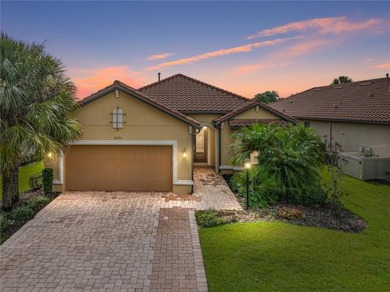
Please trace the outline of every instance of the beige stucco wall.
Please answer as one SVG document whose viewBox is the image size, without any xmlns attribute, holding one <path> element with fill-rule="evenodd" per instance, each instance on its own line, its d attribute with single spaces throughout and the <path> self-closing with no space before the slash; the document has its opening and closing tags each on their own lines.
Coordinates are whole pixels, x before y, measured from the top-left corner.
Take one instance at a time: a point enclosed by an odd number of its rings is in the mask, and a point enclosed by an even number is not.
<svg viewBox="0 0 390 292">
<path fill-rule="evenodd" d="M 221 115 L 213 114 L 190 114 L 188 116 L 197 121 L 203 125 L 212 125 L 212 121 L 217 119 L 222 116 Z"/>
<path fill-rule="evenodd" d="M 120 95 L 117 99 L 114 92 L 100 98 L 82 107 L 75 112 L 75 116 L 83 126 L 83 134 L 79 140 L 113 140 L 119 143 L 127 141 L 142 140 L 173 140 L 177 141 L 177 180 L 192 180 L 191 160 L 188 158 L 192 156 L 191 137 L 188 124 L 185 123 L 129 95 L 120 90 Z M 122 129 L 117 130 L 113 128 L 111 122 L 113 117 L 109 114 L 119 106 L 126 115 L 123 118 L 124 124 Z M 191 186 L 177 186 L 173 185 L 173 191 L 179 193 L 191 191 Z M 185 148 L 187 154 L 187 158 L 183 158 L 183 152 Z M 65 185 L 66 183 L 66 173 L 65 175 Z M 65 156 L 65 165 L 66 163 L 66 154 Z"/>
<path fill-rule="evenodd" d="M 231 166 L 231 159 L 234 154 L 230 146 L 233 142 L 232 136 L 233 132 L 230 128 L 227 120 L 224 124 L 221 134 L 221 166 Z M 270 112 L 260 108 L 257 112 L 255 107 L 254 107 L 238 115 L 233 117 L 232 119 L 259 119 L 257 120 L 266 119 L 281 119 Z"/>
<path fill-rule="evenodd" d="M 251 108 L 244 112 L 240 114 L 233 117 L 233 119 L 280 119 L 280 118 L 269 112 L 261 108 L 258 109 L 258 111 L 256 111 L 256 107 L 252 108 Z"/>
<path fill-rule="evenodd" d="M 361 124 L 355 123 L 348 123 L 332 122 L 332 134 L 333 142 L 337 142 L 341 145 L 344 152 L 358 152 L 360 146 L 369 147 L 373 149 L 373 153 L 385 157 L 390 157 L 390 125 Z M 311 127 L 317 130 L 323 139 L 329 142 L 330 132 L 329 122 L 321 121 L 309 121 Z"/>
</svg>

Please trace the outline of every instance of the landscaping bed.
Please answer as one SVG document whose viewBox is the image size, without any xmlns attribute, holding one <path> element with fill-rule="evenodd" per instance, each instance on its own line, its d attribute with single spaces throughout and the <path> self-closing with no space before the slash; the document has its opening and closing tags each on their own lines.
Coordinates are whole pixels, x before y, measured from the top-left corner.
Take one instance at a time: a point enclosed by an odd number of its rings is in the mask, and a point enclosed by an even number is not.
<svg viewBox="0 0 390 292">
<path fill-rule="evenodd" d="M 35 217 L 35 215 L 59 195 L 59 193 L 52 193 L 49 195 L 44 195 L 41 189 L 26 192 L 20 195 L 20 201 L 16 203 L 11 211 L 0 211 L 0 245 L 21 228 L 22 226 Z"/>
<path fill-rule="evenodd" d="M 221 219 L 211 219 L 211 220 L 220 222 L 218 224 L 198 222 L 201 227 L 209 227 L 231 223 L 242 222 L 240 223 L 257 222 L 261 222 L 280 221 L 292 224 L 315 227 L 319 227 L 342 231 L 358 233 L 363 231 L 366 228 L 367 224 L 364 220 L 346 209 L 340 208 L 336 209 L 323 207 L 319 208 L 312 208 L 304 206 L 299 206 L 288 204 L 277 204 L 263 209 L 244 211 L 229 210 L 217 211 L 211 216 L 216 216 Z M 202 211 L 206 213 L 211 211 Z"/>
<path fill-rule="evenodd" d="M 237 222 L 249 222 L 280 221 L 304 226 L 319 227 L 348 232 L 361 232 L 366 228 L 367 224 L 363 219 L 346 209 L 341 205 L 339 206 L 327 205 L 319 207 L 312 207 L 300 205 L 277 203 L 277 204 L 260 209 L 251 209 L 248 211 L 219 211 L 218 215 L 228 223 Z M 235 193 L 237 199 L 245 209 L 245 199 Z M 222 175 L 229 186 L 230 186 L 231 175 Z"/>
</svg>

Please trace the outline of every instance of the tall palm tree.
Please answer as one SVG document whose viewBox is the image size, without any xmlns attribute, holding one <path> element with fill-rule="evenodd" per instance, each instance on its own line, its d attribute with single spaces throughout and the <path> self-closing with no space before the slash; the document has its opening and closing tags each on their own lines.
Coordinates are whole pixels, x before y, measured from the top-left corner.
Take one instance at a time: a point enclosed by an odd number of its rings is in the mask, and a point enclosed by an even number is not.
<svg viewBox="0 0 390 292">
<path fill-rule="evenodd" d="M 77 103 L 74 98 L 75 94 L 75 86 L 65 74 L 63 65 L 60 60 L 46 53 L 44 44 L 28 44 L 16 40 L 1 32 L 0 47 L 0 168 L 3 179 L 3 208 L 7 209 L 11 208 L 13 201 L 18 201 L 18 167 L 24 162 L 42 160 L 48 153 L 59 154 L 72 141 L 76 139 L 81 133 L 80 124 L 72 118 L 71 114 L 77 107 Z"/>
</svg>

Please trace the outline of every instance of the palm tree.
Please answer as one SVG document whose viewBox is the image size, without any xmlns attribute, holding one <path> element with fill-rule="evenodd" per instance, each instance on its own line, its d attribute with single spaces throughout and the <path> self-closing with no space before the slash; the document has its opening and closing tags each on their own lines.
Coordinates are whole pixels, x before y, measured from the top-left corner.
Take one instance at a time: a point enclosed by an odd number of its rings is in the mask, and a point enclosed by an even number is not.
<svg viewBox="0 0 390 292">
<path fill-rule="evenodd" d="M 262 125 L 256 124 L 248 128 L 244 128 L 233 135 L 235 142 L 231 145 L 234 152 L 233 163 L 239 165 L 255 151 L 259 152 L 258 161 L 266 180 L 271 180 L 274 188 L 273 192 L 277 193 L 280 199 L 292 202 L 301 202 L 308 195 L 319 188 L 320 184 L 320 172 L 321 168 L 324 164 L 324 159 L 325 149 L 320 137 L 310 128 L 306 128 L 302 125 L 292 126 L 281 126 L 273 124 L 267 125 Z"/>
<path fill-rule="evenodd" d="M 339 76 L 339 77 L 334 79 L 332 84 L 337 85 L 335 84 L 340 84 L 352 82 L 352 79 L 347 76 Z"/>
<path fill-rule="evenodd" d="M 3 208 L 10 209 L 13 202 L 18 200 L 18 167 L 24 162 L 42 160 L 48 153 L 59 154 L 72 141 L 76 139 L 81 133 L 81 128 L 78 122 L 72 118 L 71 114 L 77 107 L 77 103 L 74 98 L 75 94 L 75 86 L 65 74 L 63 65 L 59 59 L 53 57 L 45 52 L 44 44 L 28 44 L 13 39 L 1 32 L 0 50 L 0 169 L 3 179 Z"/>
</svg>

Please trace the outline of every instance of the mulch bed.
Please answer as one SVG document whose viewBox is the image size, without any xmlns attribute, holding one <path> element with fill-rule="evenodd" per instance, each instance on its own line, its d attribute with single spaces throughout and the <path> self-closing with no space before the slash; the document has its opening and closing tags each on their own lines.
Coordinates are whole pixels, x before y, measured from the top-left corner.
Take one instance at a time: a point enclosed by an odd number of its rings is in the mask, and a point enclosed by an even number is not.
<svg viewBox="0 0 390 292">
<path fill-rule="evenodd" d="M 304 206 L 300 206 L 288 204 L 277 204 L 264 209 L 244 211 L 219 211 L 219 215 L 229 222 L 262 222 L 279 221 L 299 225 L 315 227 L 319 227 L 341 231 L 357 233 L 361 232 L 366 228 L 367 224 L 364 220 L 348 210 L 340 208 L 332 208 L 328 207 L 314 208 Z M 294 216 L 295 213 L 301 214 L 304 216 Z"/>
</svg>

